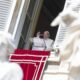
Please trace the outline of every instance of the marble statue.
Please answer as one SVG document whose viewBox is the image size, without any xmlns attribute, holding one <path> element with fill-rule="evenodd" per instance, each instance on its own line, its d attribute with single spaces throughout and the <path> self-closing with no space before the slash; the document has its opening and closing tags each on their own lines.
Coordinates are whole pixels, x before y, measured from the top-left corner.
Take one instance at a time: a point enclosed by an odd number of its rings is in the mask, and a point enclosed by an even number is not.
<svg viewBox="0 0 80 80">
<path fill-rule="evenodd" d="M 6 33 L 0 32 L 0 80 L 22 80 L 23 74 L 22 70 L 18 64 L 13 62 L 11 62 L 13 63 L 9 62 L 9 58 L 10 54 L 14 52 L 15 47 L 12 42 L 11 35 L 8 33 Z"/>
<path fill-rule="evenodd" d="M 66 28 L 67 26 L 67 34 L 64 36 L 66 36 L 66 40 L 65 38 L 59 46 L 61 58 L 62 61 L 68 61 L 70 64 L 70 75 L 71 79 L 69 80 L 80 80 L 80 0 L 66 0 L 66 3 L 69 2 L 64 8 L 63 11 L 59 13 L 59 15 L 55 18 L 51 24 L 51 26 L 61 25 L 60 24 L 62 23 Z"/>
</svg>

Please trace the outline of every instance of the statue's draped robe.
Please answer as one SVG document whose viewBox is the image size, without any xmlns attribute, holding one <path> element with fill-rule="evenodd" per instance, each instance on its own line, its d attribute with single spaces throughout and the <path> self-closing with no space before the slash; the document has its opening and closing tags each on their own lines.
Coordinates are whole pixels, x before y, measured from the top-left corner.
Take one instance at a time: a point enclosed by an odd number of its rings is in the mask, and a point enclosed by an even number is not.
<svg viewBox="0 0 80 80">
<path fill-rule="evenodd" d="M 7 33 L 3 34 L 5 33 L 0 33 L 0 80 L 22 80 L 23 77 L 23 73 L 21 68 L 20 67 L 17 63 L 9 62 L 9 58 L 10 54 L 14 52 L 14 46 L 11 40 L 11 38 L 9 34 Z"/>
<path fill-rule="evenodd" d="M 15 63 L 4 62 L 0 62 L 0 80 L 22 80 L 22 71 L 19 65 Z"/>
</svg>

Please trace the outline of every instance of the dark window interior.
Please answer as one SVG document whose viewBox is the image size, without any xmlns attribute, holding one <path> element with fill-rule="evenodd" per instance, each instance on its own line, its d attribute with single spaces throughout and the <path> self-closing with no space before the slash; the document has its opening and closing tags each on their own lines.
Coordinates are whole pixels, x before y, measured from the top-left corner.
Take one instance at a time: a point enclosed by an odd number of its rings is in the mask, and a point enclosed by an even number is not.
<svg viewBox="0 0 80 80">
<path fill-rule="evenodd" d="M 50 32 L 52 40 L 53 38 L 54 40 L 57 32 L 58 26 L 53 28 L 53 27 L 50 26 L 50 24 L 55 17 L 60 13 L 58 12 L 61 12 L 64 6 L 65 0 L 44 0 L 43 4 L 39 17 L 36 27 L 36 28 L 35 32 L 34 37 L 35 35 L 38 31 L 41 31 L 42 34 L 45 30 L 48 30 Z"/>
<path fill-rule="evenodd" d="M 65 1 L 66 0 L 44 0 L 41 11 L 40 12 L 40 13 L 36 27 L 34 35 L 35 37 L 35 34 L 39 31 L 41 31 L 42 34 L 45 30 L 48 30 L 50 32 L 52 40 L 53 38 L 54 40 L 57 32 L 58 26 L 53 28 L 53 27 L 50 26 L 50 24 L 54 18 L 58 15 L 58 13 L 62 11 Z M 34 9 L 35 4 L 37 0 L 30 0 L 30 4 L 28 10 L 28 12 L 27 12 L 24 24 L 21 34 L 20 40 L 19 43 L 18 48 L 22 48 L 21 49 L 24 47 L 25 43 L 26 35 L 27 35 L 27 31 L 29 27 L 29 25 L 31 21 L 32 14 Z"/>
</svg>

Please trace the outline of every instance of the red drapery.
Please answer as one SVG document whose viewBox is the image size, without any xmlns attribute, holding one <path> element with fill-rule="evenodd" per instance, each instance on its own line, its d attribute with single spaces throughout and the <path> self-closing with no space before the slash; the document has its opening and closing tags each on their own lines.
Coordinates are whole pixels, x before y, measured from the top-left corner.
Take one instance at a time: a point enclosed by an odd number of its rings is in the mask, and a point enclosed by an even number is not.
<svg viewBox="0 0 80 80">
<path fill-rule="evenodd" d="M 17 49 L 14 54 L 11 54 L 10 59 L 11 62 L 14 62 L 19 63 L 23 71 L 24 75 L 23 80 L 41 80 L 41 77 L 46 63 L 47 59 L 50 54 L 50 52 L 46 51 L 39 51 L 25 50 Z"/>
</svg>

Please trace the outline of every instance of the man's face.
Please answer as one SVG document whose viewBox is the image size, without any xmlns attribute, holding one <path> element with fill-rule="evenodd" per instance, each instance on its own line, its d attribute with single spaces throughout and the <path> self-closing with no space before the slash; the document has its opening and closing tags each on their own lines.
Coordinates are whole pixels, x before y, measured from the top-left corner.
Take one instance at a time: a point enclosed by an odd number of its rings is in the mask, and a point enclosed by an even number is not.
<svg viewBox="0 0 80 80">
<path fill-rule="evenodd" d="M 44 35 L 44 39 L 50 38 L 49 37 L 49 32 L 47 31 L 45 31 L 43 37 Z"/>
</svg>

